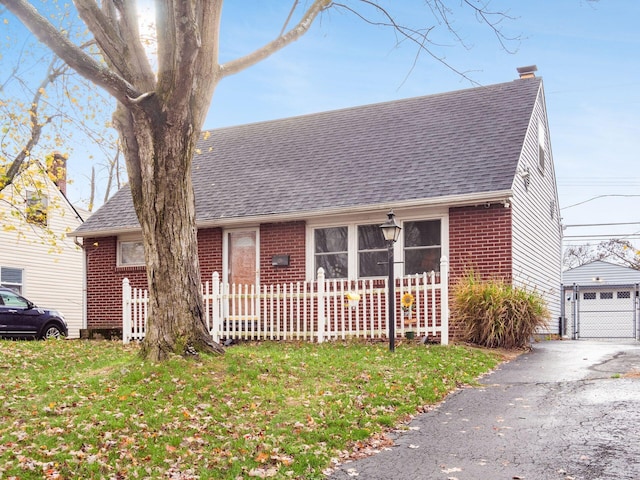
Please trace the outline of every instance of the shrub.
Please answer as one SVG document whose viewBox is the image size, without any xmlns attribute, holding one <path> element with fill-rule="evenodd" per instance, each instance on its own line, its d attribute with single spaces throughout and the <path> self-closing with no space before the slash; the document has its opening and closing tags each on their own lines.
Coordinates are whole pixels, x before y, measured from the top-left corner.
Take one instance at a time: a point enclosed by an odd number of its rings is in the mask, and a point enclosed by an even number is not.
<svg viewBox="0 0 640 480">
<path fill-rule="evenodd" d="M 469 274 L 454 287 L 451 310 L 453 319 L 460 323 L 462 339 L 471 343 L 491 348 L 517 348 L 526 346 L 536 329 L 547 324 L 548 312 L 545 303 L 537 292 L 531 292 L 499 280 L 480 281 L 473 274 Z"/>
</svg>

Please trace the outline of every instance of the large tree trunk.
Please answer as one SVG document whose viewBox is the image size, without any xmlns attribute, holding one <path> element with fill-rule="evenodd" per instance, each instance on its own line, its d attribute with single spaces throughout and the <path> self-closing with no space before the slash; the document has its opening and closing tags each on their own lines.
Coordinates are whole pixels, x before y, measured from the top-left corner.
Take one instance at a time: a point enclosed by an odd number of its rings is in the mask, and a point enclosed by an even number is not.
<svg viewBox="0 0 640 480">
<path fill-rule="evenodd" d="M 194 194 L 191 179 L 191 165 L 197 139 L 210 105 L 215 86 L 221 78 L 238 72 L 260 61 L 299 38 L 306 32 L 318 14 L 331 5 L 331 0 L 313 0 L 296 26 L 286 31 L 291 15 L 287 19 L 279 36 L 252 53 L 224 64 L 218 64 L 218 38 L 223 0 L 156 0 L 157 72 L 153 70 L 140 37 L 136 4 L 133 0 L 74 0 L 78 13 L 93 35 L 106 63 L 101 63 L 74 44 L 26 0 L 0 0 L 0 5 L 6 5 L 33 32 L 72 68 L 110 93 L 118 102 L 114 122 L 120 134 L 135 209 L 141 225 L 145 253 L 150 301 L 146 336 L 143 345 L 143 356 L 154 361 L 164 360 L 172 354 L 191 355 L 200 352 L 222 353 L 223 349 L 213 341 L 205 325 L 198 259 Z M 299 3 L 293 1 L 292 14 Z"/>
<path fill-rule="evenodd" d="M 205 324 L 198 256 L 194 193 L 191 178 L 191 159 L 194 153 L 198 132 L 191 123 L 189 112 L 162 112 L 158 103 L 152 97 L 135 109 L 118 108 L 115 119 L 123 141 L 134 205 L 141 225 L 147 270 L 149 301 L 147 332 L 143 344 L 143 357 L 153 361 L 161 361 L 173 354 L 188 356 L 202 352 L 223 353 L 222 347 L 213 340 Z"/>
</svg>

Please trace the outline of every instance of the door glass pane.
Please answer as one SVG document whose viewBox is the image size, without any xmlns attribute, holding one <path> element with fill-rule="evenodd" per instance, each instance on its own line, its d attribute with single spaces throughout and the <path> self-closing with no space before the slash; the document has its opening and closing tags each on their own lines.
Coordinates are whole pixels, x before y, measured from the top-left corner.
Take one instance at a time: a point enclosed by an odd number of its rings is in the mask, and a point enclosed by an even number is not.
<svg viewBox="0 0 640 480">
<path fill-rule="evenodd" d="M 257 268 L 256 265 L 256 231 L 243 231 L 241 232 L 229 232 L 228 237 L 229 269 L 229 282 L 233 284 L 252 285 L 256 283 Z"/>
</svg>

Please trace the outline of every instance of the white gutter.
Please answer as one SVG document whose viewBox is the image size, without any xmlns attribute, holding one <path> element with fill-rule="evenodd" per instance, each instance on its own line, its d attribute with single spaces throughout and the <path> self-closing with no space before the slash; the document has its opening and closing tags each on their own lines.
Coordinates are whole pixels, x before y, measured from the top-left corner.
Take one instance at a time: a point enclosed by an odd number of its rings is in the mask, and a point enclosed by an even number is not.
<svg viewBox="0 0 640 480">
<path fill-rule="evenodd" d="M 503 202 L 507 200 L 511 201 L 514 191 L 510 190 L 495 191 L 482 193 L 446 196 L 429 199 L 415 199 L 396 202 L 392 201 L 376 204 L 340 207 L 329 209 L 309 211 L 299 211 L 286 213 L 236 217 L 222 217 L 197 223 L 198 229 L 217 227 L 224 227 L 263 223 L 267 221 L 271 223 L 314 218 L 343 214 L 353 214 L 369 212 L 373 210 L 383 210 L 408 208 L 445 206 L 447 207 L 472 206 L 490 203 Z M 113 236 L 140 232 L 139 226 L 106 230 L 84 231 L 79 233 L 73 232 L 67 235 L 78 237 L 96 237 Z"/>
</svg>

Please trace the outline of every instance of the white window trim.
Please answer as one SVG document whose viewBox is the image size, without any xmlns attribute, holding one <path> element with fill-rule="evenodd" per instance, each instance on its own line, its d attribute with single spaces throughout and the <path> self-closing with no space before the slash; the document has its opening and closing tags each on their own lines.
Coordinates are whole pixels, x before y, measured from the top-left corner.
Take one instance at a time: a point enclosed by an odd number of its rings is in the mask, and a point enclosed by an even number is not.
<svg viewBox="0 0 640 480">
<path fill-rule="evenodd" d="M 306 233 L 306 263 L 305 268 L 307 281 L 312 281 L 316 279 L 315 262 L 314 230 L 319 228 L 348 227 L 348 281 L 357 280 L 358 266 L 358 246 L 357 229 L 358 225 L 381 224 L 386 220 L 386 212 L 374 217 L 368 215 L 351 219 L 317 222 L 307 222 Z M 396 220 L 402 227 L 405 221 L 417 221 L 441 220 L 441 256 L 449 256 L 449 214 L 417 215 L 409 213 L 396 213 Z M 399 239 L 394 245 L 394 276 L 398 278 L 404 275 L 404 267 L 402 263 L 404 259 L 404 238 L 402 230 Z M 386 275 L 381 277 L 366 277 L 366 279 L 386 278 Z"/>
<path fill-rule="evenodd" d="M 229 233 L 251 231 L 255 232 L 256 236 L 256 277 L 255 281 L 256 291 L 259 291 L 260 281 L 260 227 L 247 227 L 245 228 L 237 228 L 225 229 L 223 230 L 222 253 L 222 278 L 225 283 L 227 283 L 229 279 L 229 260 L 228 256 L 229 250 Z"/>
<path fill-rule="evenodd" d="M 2 283 L 1 280 L 1 276 L 0 279 L 0 284 L 7 287 L 7 288 L 11 288 L 14 286 L 18 286 L 20 290 L 19 296 L 20 295 L 24 295 L 25 293 L 25 275 L 26 271 L 25 268 L 9 266 L 10 265 L 1 265 L 0 267 L 5 268 L 10 268 L 16 270 L 20 270 L 21 272 L 21 283 L 19 284 L 12 283 L 6 282 L 8 283 Z"/>
<path fill-rule="evenodd" d="M 122 243 L 131 243 L 142 242 L 142 237 L 139 235 L 125 235 L 123 236 L 119 236 L 117 240 L 117 247 L 116 266 L 119 268 L 133 267 L 146 266 L 144 259 L 143 259 L 142 263 L 129 263 L 125 264 L 121 262 L 122 257 L 122 253 L 121 248 Z"/>
</svg>

